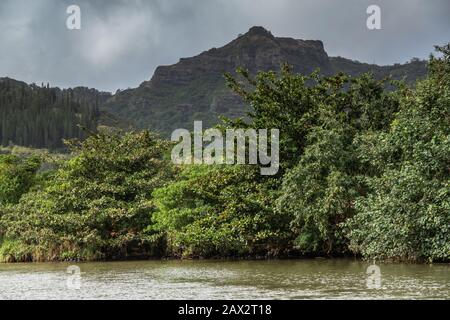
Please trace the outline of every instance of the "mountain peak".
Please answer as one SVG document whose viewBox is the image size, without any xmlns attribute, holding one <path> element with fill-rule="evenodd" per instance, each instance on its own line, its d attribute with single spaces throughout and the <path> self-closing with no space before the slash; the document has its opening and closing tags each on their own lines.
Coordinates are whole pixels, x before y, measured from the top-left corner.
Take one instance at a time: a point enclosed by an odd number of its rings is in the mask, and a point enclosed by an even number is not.
<svg viewBox="0 0 450 320">
<path fill-rule="evenodd" d="M 265 36 L 270 38 L 274 38 L 274 37 L 270 31 L 261 26 L 254 26 L 250 28 L 246 35 L 251 36 Z"/>
<path fill-rule="evenodd" d="M 325 74 L 331 74 L 332 70 L 328 55 L 325 51 L 323 45 L 320 41 L 304 40 L 299 40 L 292 38 L 284 38 L 276 37 L 269 31 L 261 26 L 253 26 L 245 33 L 222 47 L 211 49 L 193 57 L 180 59 L 179 63 L 167 66 L 159 66 L 150 81 L 143 82 L 140 87 L 146 87 L 151 89 L 167 85 L 181 87 L 203 78 L 222 79 L 225 72 L 232 73 L 239 67 L 244 67 L 254 75 L 259 71 L 278 70 L 283 63 L 287 62 L 293 66 L 294 72 L 308 74 L 319 68 Z"/>
</svg>

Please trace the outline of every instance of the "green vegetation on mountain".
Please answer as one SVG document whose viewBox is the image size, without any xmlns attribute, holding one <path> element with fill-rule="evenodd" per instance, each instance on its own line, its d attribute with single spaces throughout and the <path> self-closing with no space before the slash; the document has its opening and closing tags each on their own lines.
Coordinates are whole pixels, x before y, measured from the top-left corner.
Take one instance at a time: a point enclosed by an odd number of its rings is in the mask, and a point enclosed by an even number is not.
<svg viewBox="0 0 450 320">
<path fill-rule="evenodd" d="M 330 61 L 333 68 L 334 72 L 341 72 L 354 77 L 366 73 L 371 72 L 376 79 L 382 79 L 388 76 L 395 80 L 404 80 L 408 85 L 412 85 L 419 79 L 425 78 L 427 71 L 427 66 L 426 62 L 417 58 L 413 58 L 409 62 L 402 64 L 397 63 L 393 65 L 380 66 L 375 64 L 371 64 L 363 63 L 340 57 L 330 57 Z"/>
<path fill-rule="evenodd" d="M 47 86 L 30 85 L 7 78 L 0 78 L 0 144 L 6 146 L 13 144 L 29 147 L 39 148 L 60 149 L 64 147 L 63 139 L 74 138 L 86 138 L 86 133 L 81 127 L 91 130 L 96 130 L 100 114 L 99 106 L 105 99 L 105 94 L 100 93 L 93 89 L 79 88 L 64 90 Z"/>
<path fill-rule="evenodd" d="M 342 74 L 327 77 L 316 73 L 307 76 L 295 73 L 285 65 L 280 72 L 261 72 L 256 75 L 242 69 L 235 75 L 226 75 L 227 85 L 249 105 L 250 111 L 246 119 L 228 119 L 219 128 L 280 128 L 280 169 L 276 176 L 261 176 L 256 165 L 173 165 L 169 158 L 172 144 L 146 131 L 129 133 L 108 129 L 92 133 L 85 141 L 69 141 L 70 159 L 59 158 L 52 166 L 41 166 L 46 160 L 41 156 L 4 154 L 0 156 L 0 260 L 19 261 L 117 259 L 144 257 L 234 257 L 331 256 L 355 254 L 370 259 L 417 261 L 450 261 L 450 45 L 438 48 L 439 56 L 430 58 L 428 76 L 411 88 L 401 81 L 378 80 L 370 74 L 354 77 Z"/>
</svg>

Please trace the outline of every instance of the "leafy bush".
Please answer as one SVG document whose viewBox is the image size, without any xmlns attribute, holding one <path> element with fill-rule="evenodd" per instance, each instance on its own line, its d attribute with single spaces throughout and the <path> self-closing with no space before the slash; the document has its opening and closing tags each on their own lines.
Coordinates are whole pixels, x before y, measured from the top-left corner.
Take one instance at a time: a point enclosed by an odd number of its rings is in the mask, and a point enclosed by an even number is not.
<svg viewBox="0 0 450 320">
<path fill-rule="evenodd" d="M 17 205 L 6 209 L 0 221 L 0 232 L 5 240 L 4 247 L 10 241 L 18 242 L 24 247 L 30 248 L 27 259 L 34 260 L 92 259 L 135 256 L 153 254 L 155 249 L 143 230 L 148 226 L 153 208 L 151 194 L 154 189 L 163 185 L 171 178 L 173 172 L 168 161 L 164 156 L 168 143 L 157 139 L 148 132 L 120 134 L 116 133 L 101 133 L 93 135 L 81 143 L 72 142 L 71 146 L 75 156 L 64 164 L 45 188 L 25 195 Z"/>
<path fill-rule="evenodd" d="M 36 174 L 41 165 L 40 157 L 33 156 L 28 158 L 23 158 L 13 155 L 0 155 L 0 205 L 4 205 L 17 203 L 23 194 L 27 193 L 31 187 L 36 181 Z"/>
<path fill-rule="evenodd" d="M 273 185 L 273 179 L 262 179 L 259 175 L 259 169 L 249 166 L 194 166 L 185 168 L 178 181 L 154 192 L 155 200 L 158 210 L 153 216 L 155 224 L 152 229 L 167 237 L 169 254 L 206 257 L 217 256 L 231 256 L 277 254 L 288 247 L 289 239 L 288 225 L 290 218 L 276 213 L 272 209 L 276 194 Z"/>
<path fill-rule="evenodd" d="M 367 136 L 362 139 L 362 159 L 367 165 L 376 168 L 381 174 L 367 179 L 371 191 L 367 196 L 359 198 L 357 202 L 357 215 L 347 223 L 349 237 L 351 241 L 351 248 L 367 257 L 404 260 L 449 260 L 450 256 L 450 80 L 448 73 L 450 62 L 450 52 L 449 47 L 440 49 L 445 53 L 442 59 L 432 59 L 429 78 L 419 83 L 416 90 L 408 92 L 401 101 L 400 110 L 392 124 L 389 132 Z"/>
</svg>

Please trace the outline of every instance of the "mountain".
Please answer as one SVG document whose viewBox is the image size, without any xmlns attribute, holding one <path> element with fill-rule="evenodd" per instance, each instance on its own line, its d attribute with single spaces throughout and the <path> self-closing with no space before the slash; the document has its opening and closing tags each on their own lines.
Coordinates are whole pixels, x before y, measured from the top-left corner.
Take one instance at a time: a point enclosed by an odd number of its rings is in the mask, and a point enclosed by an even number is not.
<svg viewBox="0 0 450 320">
<path fill-rule="evenodd" d="M 244 67 L 254 74 L 259 71 L 279 70 L 281 64 L 286 62 L 292 65 L 294 72 L 308 74 L 319 68 L 322 74 L 329 75 L 342 71 L 353 76 L 372 71 L 377 78 L 383 78 L 391 74 L 396 79 L 406 78 L 407 82 L 412 83 L 426 74 L 426 62 L 414 60 L 409 63 L 390 66 L 381 66 L 362 63 L 339 57 L 333 58 L 328 56 L 321 41 L 276 37 L 262 27 L 253 27 L 245 34 L 239 36 L 228 44 L 220 48 L 214 48 L 191 58 L 183 58 L 174 65 L 158 67 L 150 81 L 143 82 L 138 88 L 126 90 L 118 93 L 107 102 L 103 109 L 121 119 L 126 119 L 137 128 L 150 128 L 160 132 L 167 136 L 176 128 L 192 129 L 194 120 L 202 120 L 205 126 L 212 126 L 218 122 L 218 116 L 235 117 L 244 116 L 248 108 L 240 99 L 226 88 L 223 75 L 226 72 L 232 73 L 239 67 Z"/>
<path fill-rule="evenodd" d="M 427 72 L 427 62 L 413 57 L 410 62 L 403 64 L 397 64 L 385 66 L 381 66 L 374 64 L 368 64 L 340 57 L 330 57 L 330 60 L 334 74 L 341 71 L 352 76 L 356 76 L 363 73 L 372 72 L 377 79 L 381 79 L 390 76 L 396 80 L 400 80 L 404 79 L 409 85 L 413 85 L 416 80 L 419 79 L 424 78 Z"/>
<path fill-rule="evenodd" d="M 408 63 L 389 66 L 381 66 L 354 61 L 340 57 L 329 57 L 321 41 L 276 37 L 262 27 L 252 27 L 246 34 L 240 35 L 234 40 L 220 48 L 213 48 L 191 58 L 183 58 L 174 65 L 158 67 L 150 80 L 144 82 L 137 88 L 120 91 L 113 95 L 95 90 L 82 87 L 64 90 L 47 86 L 30 85 L 8 78 L 0 78 L 0 145 L 16 144 L 33 147 L 63 148 L 62 139 L 73 138 L 83 138 L 86 134 L 77 125 L 93 130 L 100 125 L 115 126 L 140 129 L 148 128 L 167 136 L 175 129 L 180 128 L 192 129 L 194 120 L 203 120 L 204 128 L 219 123 L 219 115 L 232 118 L 245 116 L 248 106 L 225 86 L 224 73 L 234 73 L 237 67 L 247 68 L 253 75 L 259 71 L 278 70 L 283 63 L 289 63 L 297 73 L 308 74 L 319 68 L 323 75 L 331 75 L 341 71 L 354 76 L 371 71 L 378 79 L 390 75 L 395 79 L 405 78 L 408 83 L 413 84 L 416 79 L 424 77 L 427 71 L 426 62 L 415 59 Z"/>
</svg>

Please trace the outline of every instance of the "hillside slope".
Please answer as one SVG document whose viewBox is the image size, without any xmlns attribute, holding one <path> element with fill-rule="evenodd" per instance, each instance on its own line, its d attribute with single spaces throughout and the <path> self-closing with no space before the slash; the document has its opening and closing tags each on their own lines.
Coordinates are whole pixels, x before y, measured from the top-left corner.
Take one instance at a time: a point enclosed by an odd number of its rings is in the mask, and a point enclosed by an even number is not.
<svg viewBox="0 0 450 320">
<path fill-rule="evenodd" d="M 12 144 L 36 148 L 64 149 L 63 139 L 76 138 L 82 139 L 86 137 L 86 133 L 81 127 L 91 130 L 95 130 L 99 122 L 101 115 L 99 108 L 109 98 L 110 94 L 91 89 L 81 87 L 63 90 L 42 85 L 28 84 L 8 78 L 0 78 L 0 145 L 5 146 Z"/>
</svg>

